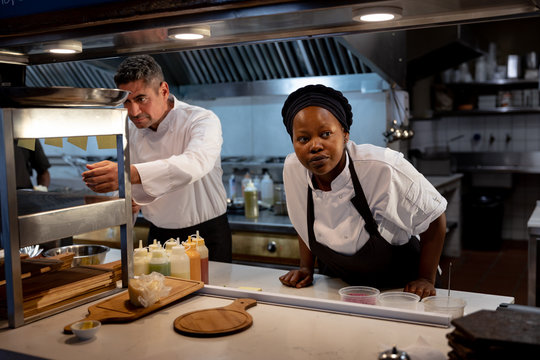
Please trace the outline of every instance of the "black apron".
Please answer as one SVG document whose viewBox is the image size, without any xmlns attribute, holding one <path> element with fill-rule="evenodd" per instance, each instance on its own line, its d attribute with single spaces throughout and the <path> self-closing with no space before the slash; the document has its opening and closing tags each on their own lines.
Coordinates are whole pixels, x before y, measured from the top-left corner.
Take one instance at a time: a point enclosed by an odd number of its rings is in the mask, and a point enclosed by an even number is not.
<svg viewBox="0 0 540 360">
<path fill-rule="evenodd" d="M 420 245 L 417 237 L 411 237 L 408 243 L 401 245 L 390 245 L 379 233 L 377 224 L 374 219 L 355 171 L 352 159 L 349 156 L 349 169 L 354 188 L 355 194 L 351 201 L 366 223 L 365 228 L 371 236 L 364 246 L 357 253 L 350 255 L 343 255 L 316 241 L 313 228 L 314 222 L 314 208 L 311 187 L 308 186 L 307 213 L 307 223 L 310 249 L 313 255 L 317 257 L 319 272 L 326 275 L 340 278 L 352 285 L 363 285 L 381 288 L 390 288 L 403 287 L 409 282 L 418 278 L 418 271 L 420 256 Z"/>
</svg>

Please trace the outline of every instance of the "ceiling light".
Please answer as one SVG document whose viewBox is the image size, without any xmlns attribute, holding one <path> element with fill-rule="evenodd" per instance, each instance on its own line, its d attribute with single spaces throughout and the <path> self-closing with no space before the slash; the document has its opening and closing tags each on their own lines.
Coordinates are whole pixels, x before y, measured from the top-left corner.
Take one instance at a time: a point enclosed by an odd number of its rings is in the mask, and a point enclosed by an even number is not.
<svg viewBox="0 0 540 360">
<path fill-rule="evenodd" d="M 360 22 L 378 22 L 394 20 L 400 19 L 402 16 L 402 9 L 398 7 L 367 7 L 353 10 L 353 20 Z"/>
<path fill-rule="evenodd" d="M 175 40 L 196 40 L 211 36 L 211 32 L 209 27 L 205 26 L 196 26 L 194 27 L 186 27 L 170 29 L 168 31 L 168 37 Z"/>
<path fill-rule="evenodd" d="M 44 50 L 51 53 L 58 54 L 67 54 L 82 53 L 82 44 L 80 41 L 70 40 L 65 41 L 61 41 L 48 43 L 43 46 Z"/>
</svg>

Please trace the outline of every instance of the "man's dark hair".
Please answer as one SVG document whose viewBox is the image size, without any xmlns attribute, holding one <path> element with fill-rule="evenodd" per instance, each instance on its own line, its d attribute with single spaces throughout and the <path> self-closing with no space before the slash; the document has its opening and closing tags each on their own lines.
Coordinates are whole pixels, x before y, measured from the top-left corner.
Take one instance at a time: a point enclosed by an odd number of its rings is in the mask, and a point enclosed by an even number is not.
<svg viewBox="0 0 540 360">
<path fill-rule="evenodd" d="M 164 80 L 163 72 L 159 64 L 149 55 L 137 55 L 126 58 L 120 65 L 114 78 L 116 86 L 139 80 L 143 80 L 148 85 L 154 83 L 157 85 L 161 84 Z"/>
</svg>

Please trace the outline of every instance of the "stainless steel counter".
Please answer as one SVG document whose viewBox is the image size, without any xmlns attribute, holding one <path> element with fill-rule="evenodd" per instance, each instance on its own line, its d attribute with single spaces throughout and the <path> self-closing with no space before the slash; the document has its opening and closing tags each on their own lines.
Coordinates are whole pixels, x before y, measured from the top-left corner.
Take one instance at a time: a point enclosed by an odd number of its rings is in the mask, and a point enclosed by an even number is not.
<svg viewBox="0 0 540 360">
<path fill-rule="evenodd" d="M 263 232 L 295 235 L 296 233 L 292 225 L 288 216 L 284 215 L 276 215 L 270 210 L 261 210 L 258 219 L 248 219 L 242 214 L 228 214 L 228 220 L 232 231 L 244 231 Z M 426 176 L 427 180 L 435 186 L 440 192 L 442 188 L 457 182 L 459 182 L 463 175 L 461 174 L 454 174 L 447 176 Z"/>
<path fill-rule="evenodd" d="M 275 215 L 273 211 L 269 210 L 260 210 L 258 219 L 248 219 L 242 214 L 228 214 L 228 220 L 232 231 L 246 231 L 265 232 L 283 234 L 295 235 L 296 233 L 293 226 L 290 221 L 289 217 L 286 215 Z"/>
</svg>

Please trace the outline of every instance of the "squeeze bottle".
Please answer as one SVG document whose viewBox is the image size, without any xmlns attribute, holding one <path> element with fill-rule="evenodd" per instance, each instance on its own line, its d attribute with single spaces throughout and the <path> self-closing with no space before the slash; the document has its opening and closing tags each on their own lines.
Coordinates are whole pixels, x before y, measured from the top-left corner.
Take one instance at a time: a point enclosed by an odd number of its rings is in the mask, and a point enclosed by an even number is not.
<svg viewBox="0 0 540 360">
<path fill-rule="evenodd" d="M 229 190 L 229 198 L 230 198 L 232 202 L 236 196 L 236 182 L 234 174 L 232 174 L 229 178 L 228 182 Z"/>
<path fill-rule="evenodd" d="M 170 275 L 170 264 L 165 250 L 161 248 L 152 251 L 150 260 L 149 265 L 149 272 L 151 273 L 155 271 L 162 274 L 166 276 Z"/>
<path fill-rule="evenodd" d="M 257 199 L 260 200 L 261 198 L 261 190 L 260 186 L 261 182 L 260 178 L 257 175 L 253 181 L 253 183 L 254 185 L 257 190 Z"/>
<path fill-rule="evenodd" d="M 250 179 L 244 191 L 244 199 L 245 217 L 251 219 L 258 218 L 259 212 L 257 197 L 257 190 Z"/>
<path fill-rule="evenodd" d="M 155 239 L 154 238 L 152 245 L 151 243 L 148 247 L 150 252 L 154 251 L 153 250 L 161 248 L 161 243 L 159 242 Z"/>
<path fill-rule="evenodd" d="M 184 243 L 186 253 L 190 260 L 190 279 L 193 280 L 201 281 L 201 262 L 200 255 L 196 249 L 196 245 L 191 239 L 191 237 L 188 237 L 188 242 Z"/>
<path fill-rule="evenodd" d="M 249 172 L 246 172 L 245 176 L 244 174 L 244 177 L 241 182 L 242 194 L 243 197 L 244 195 L 245 188 L 251 180 L 251 177 Z"/>
<path fill-rule="evenodd" d="M 201 279 L 205 284 L 209 284 L 209 252 L 206 246 L 203 238 L 199 236 L 198 230 L 195 238 L 196 248 L 200 255 L 201 263 Z"/>
<path fill-rule="evenodd" d="M 171 252 L 173 247 L 177 245 L 179 245 L 176 239 L 171 238 L 165 242 L 164 247 L 168 255 L 170 255 Z"/>
<path fill-rule="evenodd" d="M 185 251 L 185 247 L 181 245 L 177 245 L 172 248 L 172 251 L 170 256 L 171 270 L 171 276 L 177 277 L 179 278 L 190 279 L 190 260 Z"/>
<path fill-rule="evenodd" d="M 274 201 L 274 193 L 273 182 L 271 178 L 268 173 L 265 173 L 261 182 L 261 200 L 266 203 L 270 205 L 273 205 Z"/>
<path fill-rule="evenodd" d="M 134 266 L 133 270 L 134 276 L 138 276 L 149 273 L 148 253 L 147 249 L 142 246 L 142 240 L 139 240 L 139 248 L 134 248 L 134 253 L 133 260 Z"/>
</svg>

